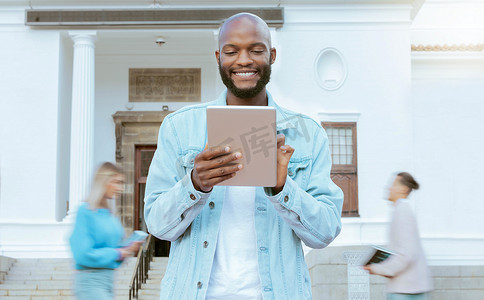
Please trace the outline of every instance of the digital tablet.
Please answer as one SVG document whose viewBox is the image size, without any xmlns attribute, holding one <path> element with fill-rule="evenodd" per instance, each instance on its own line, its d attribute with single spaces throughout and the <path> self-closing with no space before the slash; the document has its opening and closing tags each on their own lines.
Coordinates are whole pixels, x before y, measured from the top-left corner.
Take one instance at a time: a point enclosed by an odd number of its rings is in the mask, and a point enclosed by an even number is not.
<svg viewBox="0 0 484 300">
<path fill-rule="evenodd" d="M 243 164 L 244 168 L 237 172 L 236 176 L 217 185 L 232 186 L 257 186 L 272 187 L 276 185 L 277 177 L 277 160 L 276 119 L 276 111 L 274 107 L 258 106 L 209 106 L 207 109 L 207 127 L 208 147 L 229 145 L 231 148 L 231 152 L 242 152 L 242 158 L 234 162 Z"/>
<path fill-rule="evenodd" d="M 138 230 L 135 230 L 130 237 L 122 241 L 121 245 L 125 247 L 130 245 L 131 243 L 141 241 L 145 241 L 145 240 L 148 236 L 148 234 L 146 232 Z"/>
</svg>

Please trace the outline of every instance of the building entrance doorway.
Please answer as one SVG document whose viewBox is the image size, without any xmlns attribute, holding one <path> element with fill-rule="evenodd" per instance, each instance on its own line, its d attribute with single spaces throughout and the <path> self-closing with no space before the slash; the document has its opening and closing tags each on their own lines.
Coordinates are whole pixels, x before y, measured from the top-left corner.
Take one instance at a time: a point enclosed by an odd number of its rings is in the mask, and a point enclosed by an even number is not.
<svg viewBox="0 0 484 300">
<path fill-rule="evenodd" d="M 164 117 L 170 113 L 170 111 L 119 111 L 112 116 L 115 123 L 116 145 L 116 162 L 124 171 L 126 176 L 125 193 L 121 196 L 121 200 L 117 204 L 121 221 L 128 235 L 134 230 L 146 230 L 143 213 L 144 209 L 144 194 L 149 167 L 155 151 L 159 129 Z M 170 247 L 170 242 L 155 239 L 155 256 L 168 256 Z"/>
<path fill-rule="evenodd" d="M 139 230 L 148 231 L 144 219 L 144 199 L 147 175 L 148 175 L 149 167 L 153 158 L 154 153 L 156 149 L 156 145 L 137 145 L 135 151 L 135 195 L 134 224 L 135 230 Z M 162 256 L 167 257 L 169 254 L 170 242 L 161 240 L 155 238 L 155 256 Z"/>
</svg>

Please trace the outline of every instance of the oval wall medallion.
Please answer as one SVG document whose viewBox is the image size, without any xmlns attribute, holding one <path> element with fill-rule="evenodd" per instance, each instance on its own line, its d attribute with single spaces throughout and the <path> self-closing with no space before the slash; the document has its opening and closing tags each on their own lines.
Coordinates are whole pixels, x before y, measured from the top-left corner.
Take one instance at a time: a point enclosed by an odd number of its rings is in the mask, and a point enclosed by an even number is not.
<svg viewBox="0 0 484 300">
<path fill-rule="evenodd" d="M 321 50 L 316 59 L 314 69 L 315 67 L 315 74 L 316 80 L 320 86 L 324 89 L 329 90 L 335 90 L 341 87 L 345 80 L 347 75 L 347 68 L 346 63 L 342 54 L 337 49 L 333 48 L 326 48 Z"/>
</svg>

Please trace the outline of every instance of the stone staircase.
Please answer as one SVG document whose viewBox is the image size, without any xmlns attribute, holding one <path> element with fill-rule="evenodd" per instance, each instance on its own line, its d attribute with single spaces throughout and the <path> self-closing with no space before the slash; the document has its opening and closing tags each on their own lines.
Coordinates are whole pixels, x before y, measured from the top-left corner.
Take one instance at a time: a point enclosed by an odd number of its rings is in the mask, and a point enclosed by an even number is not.
<svg viewBox="0 0 484 300">
<path fill-rule="evenodd" d="M 168 257 L 154 257 L 150 265 L 150 269 L 148 273 L 148 278 L 145 284 L 143 284 L 141 289 L 138 293 L 138 300 L 158 300 L 160 297 L 160 287 L 161 281 L 165 273 L 168 261 Z"/>
<path fill-rule="evenodd" d="M 73 263 L 71 259 L 17 259 L 12 265 L 4 278 L 0 283 L 0 300 L 75 300 L 72 287 L 73 285 Z M 139 296 L 138 300 L 159 300 L 160 284 L 167 264 L 168 258 L 164 257 L 155 257 L 151 264 L 151 268 L 147 282 L 139 292 Z M 115 300 L 125 300 L 129 299 L 129 286 L 136 262 L 136 258 L 128 258 L 120 268 L 116 270 L 115 285 Z"/>
</svg>

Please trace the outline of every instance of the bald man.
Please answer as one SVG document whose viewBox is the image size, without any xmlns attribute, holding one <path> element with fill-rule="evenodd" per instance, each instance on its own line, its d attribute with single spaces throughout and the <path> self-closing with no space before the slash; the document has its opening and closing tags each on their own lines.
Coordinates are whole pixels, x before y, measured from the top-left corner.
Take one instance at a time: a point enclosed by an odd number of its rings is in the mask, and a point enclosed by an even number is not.
<svg viewBox="0 0 484 300">
<path fill-rule="evenodd" d="M 148 175 L 145 200 L 145 219 L 149 232 L 158 238 L 172 242 L 167 270 L 162 282 L 160 299 L 238 299 L 312 299 L 310 277 L 305 261 L 301 241 L 311 248 L 324 248 L 340 233 L 343 193 L 330 179 L 331 162 L 326 133 L 318 123 L 306 116 L 289 111 L 277 105 L 266 87 L 271 75 L 271 66 L 276 58 L 276 49 L 272 47 L 269 28 L 263 20 L 253 14 L 241 13 L 228 18 L 220 28 L 218 48 L 215 52 L 221 78 L 227 89 L 214 101 L 186 107 L 167 116 L 160 127 L 158 145 Z M 242 153 L 231 150 L 229 145 L 207 148 L 206 107 L 212 105 L 246 105 L 275 107 L 277 122 L 277 182 L 275 187 L 255 187 L 217 186 L 222 182 L 236 175 L 244 166 L 233 162 L 241 158 Z"/>
</svg>

